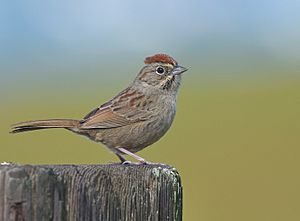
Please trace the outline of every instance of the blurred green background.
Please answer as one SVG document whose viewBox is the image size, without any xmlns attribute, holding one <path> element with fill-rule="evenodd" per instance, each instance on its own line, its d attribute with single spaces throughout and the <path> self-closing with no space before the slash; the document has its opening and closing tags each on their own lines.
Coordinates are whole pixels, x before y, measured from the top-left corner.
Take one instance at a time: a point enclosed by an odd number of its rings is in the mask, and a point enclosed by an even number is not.
<svg viewBox="0 0 300 221">
<path fill-rule="evenodd" d="M 116 162 L 117 158 L 102 146 L 63 130 L 49 130 L 13 135 L 8 133 L 11 124 L 24 120 L 54 118 L 80 118 L 94 108 L 111 98 L 129 84 L 143 65 L 143 60 L 146 56 L 161 52 L 170 54 L 189 70 L 185 75 L 178 99 L 178 112 L 171 130 L 159 142 L 138 153 L 150 161 L 167 163 L 175 166 L 181 174 L 184 188 L 184 220 L 228 221 L 267 220 L 300 220 L 300 147 L 300 4 L 296 1 L 237 1 L 206 0 L 200 1 L 155 1 L 147 2 L 125 1 L 29 1 L 24 2 L 4 1 L 0 2 L 0 97 L 1 101 L 0 118 L 0 161 L 36 164 L 87 164 Z"/>
</svg>

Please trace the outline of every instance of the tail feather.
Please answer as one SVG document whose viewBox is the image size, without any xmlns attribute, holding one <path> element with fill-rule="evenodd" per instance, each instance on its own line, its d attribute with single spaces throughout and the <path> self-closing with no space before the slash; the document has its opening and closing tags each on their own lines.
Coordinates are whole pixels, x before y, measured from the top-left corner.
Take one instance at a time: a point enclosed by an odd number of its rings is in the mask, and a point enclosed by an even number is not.
<svg viewBox="0 0 300 221">
<path fill-rule="evenodd" d="M 10 133 L 16 133 L 28 131 L 38 130 L 42 129 L 55 128 L 73 128 L 78 126 L 79 125 L 79 121 L 78 120 L 66 119 L 50 119 L 48 120 L 37 120 L 22 122 L 12 125 L 12 129 Z"/>
</svg>

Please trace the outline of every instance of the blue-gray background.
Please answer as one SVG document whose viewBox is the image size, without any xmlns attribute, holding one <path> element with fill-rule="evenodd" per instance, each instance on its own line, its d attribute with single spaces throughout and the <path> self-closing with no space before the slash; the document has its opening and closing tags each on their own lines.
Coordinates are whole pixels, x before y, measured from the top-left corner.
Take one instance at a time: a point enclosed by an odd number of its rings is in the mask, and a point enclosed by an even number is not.
<svg viewBox="0 0 300 221">
<path fill-rule="evenodd" d="M 32 1 L 0 1 L 0 97 L 1 101 L 0 160 L 27 163 L 105 163 L 117 160 L 100 145 L 62 130 L 42 131 L 13 136 L 8 134 L 10 124 L 22 120 L 46 118 L 80 118 L 93 108 L 107 100 L 128 85 L 142 66 L 144 57 L 160 52 L 171 54 L 182 65 L 191 69 L 185 75 L 178 102 L 178 113 L 172 128 L 162 140 L 139 153 L 150 161 L 173 164 L 182 175 L 184 188 L 184 218 L 188 220 L 299 220 L 300 179 L 298 175 L 300 149 L 300 80 L 300 2 L 272 0 L 258 1 L 221 0 L 185 1 L 174 0 L 132 1 Z"/>
</svg>

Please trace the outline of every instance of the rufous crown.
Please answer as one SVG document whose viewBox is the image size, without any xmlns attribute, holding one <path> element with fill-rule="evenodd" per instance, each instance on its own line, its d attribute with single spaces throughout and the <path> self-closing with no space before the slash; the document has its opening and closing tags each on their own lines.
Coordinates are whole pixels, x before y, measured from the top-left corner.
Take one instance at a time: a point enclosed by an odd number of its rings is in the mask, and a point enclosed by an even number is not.
<svg viewBox="0 0 300 221">
<path fill-rule="evenodd" d="M 156 62 L 167 63 L 172 65 L 175 66 L 177 65 L 177 61 L 170 56 L 166 54 L 155 54 L 155 55 L 148 57 L 145 58 L 144 63 L 147 64 L 151 64 Z"/>
</svg>

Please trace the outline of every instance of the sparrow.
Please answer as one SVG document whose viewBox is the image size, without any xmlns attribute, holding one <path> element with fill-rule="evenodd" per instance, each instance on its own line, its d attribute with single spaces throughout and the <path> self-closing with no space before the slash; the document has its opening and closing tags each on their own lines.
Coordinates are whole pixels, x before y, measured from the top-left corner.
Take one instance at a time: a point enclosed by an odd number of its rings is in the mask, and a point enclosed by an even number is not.
<svg viewBox="0 0 300 221">
<path fill-rule="evenodd" d="M 124 155 L 128 155 L 134 158 L 141 164 L 147 164 L 149 162 L 135 154 L 137 152 L 159 140 L 169 129 L 174 119 L 176 111 L 176 100 L 182 77 L 182 73 L 186 72 L 187 68 L 178 65 L 177 61 L 167 54 L 156 54 L 152 56 L 146 57 L 144 61 L 145 65 L 130 85 L 110 100 L 88 113 L 84 118 L 79 120 L 71 119 L 58 119 L 36 120 L 22 122 L 12 125 L 11 133 L 17 133 L 36 130 L 52 128 L 64 128 L 77 134 L 85 136 L 92 140 L 103 144 L 117 156 L 123 164 L 131 163 L 125 159 Z"/>
</svg>

